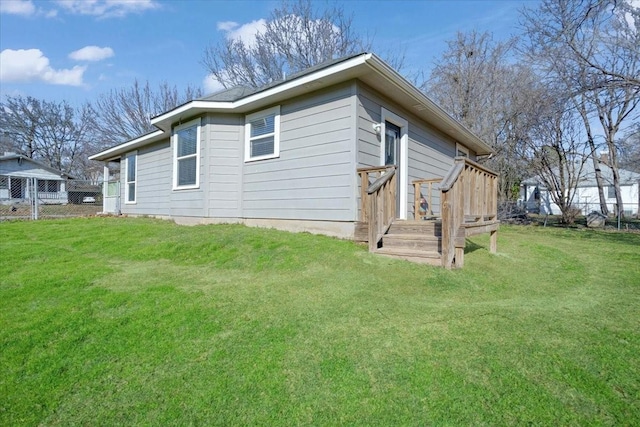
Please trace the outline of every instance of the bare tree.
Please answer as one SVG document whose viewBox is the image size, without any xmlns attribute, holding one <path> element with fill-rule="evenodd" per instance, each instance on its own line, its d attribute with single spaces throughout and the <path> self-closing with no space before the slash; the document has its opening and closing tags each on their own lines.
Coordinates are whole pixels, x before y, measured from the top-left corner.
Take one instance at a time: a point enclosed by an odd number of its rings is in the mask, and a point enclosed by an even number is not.
<svg viewBox="0 0 640 427">
<path fill-rule="evenodd" d="M 617 159 L 616 135 L 630 119 L 640 100 L 640 34 L 638 30 L 640 23 L 640 11 L 623 0 L 544 0 L 537 9 L 523 9 L 523 22 L 528 42 L 526 48 L 530 60 L 544 71 L 550 80 L 563 83 L 566 92 L 573 98 L 575 108 L 580 112 L 588 138 L 599 190 L 602 213 L 607 213 L 599 158 L 591 123 L 593 113 L 601 124 L 605 146 L 609 152 L 609 166 L 611 167 L 618 206 L 622 206 Z"/>
<path fill-rule="evenodd" d="M 97 138 L 102 148 L 120 143 L 155 130 L 150 121 L 151 117 L 164 112 L 195 98 L 202 96 L 202 92 L 199 88 L 187 87 L 181 94 L 175 86 L 171 86 L 165 82 L 161 83 L 156 90 L 152 89 L 148 81 L 143 84 L 135 80 L 132 86 L 113 90 L 100 96 L 93 105 L 94 115 L 92 122 L 95 127 Z"/>
<path fill-rule="evenodd" d="M 588 155 L 588 146 L 582 138 L 581 124 L 575 114 L 575 110 L 560 102 L 554 100 L 562 97 L 557 95 L 549 99 L 549 103 L 540 105 L 537 115 L 538 120 L 537 125 L 533 128 L 529 138 L 523 146 L 523 157 L 527 158 L 529 168 L 547 194 L 551 201 L 557 205 L 561 212 L 563 223 L 572 224 L 579 212 L 574 205 L 577 190 Z"/>
<path fill-rule="evenodd" d="M 58 102 L 51 102 L 30 97 L 14 96 L 8 96 L 0 105 L 0 127 L 7 145 L 14 151 L 33 159 L 41 161 L 54 168 L 73 175 L 83 176 L 82 159 L 87 153 L 86 149 L 93 143 L 92 129 L 90 125 L 91 109 L 87 104 L 75 110 L 66 101 Z"/>
<path fill-rule="evenodd" d="M 352 17 L 346 15 L 343 8 L 338 6 L 317 9 L 311 0 L 285 1 L 271 13 L 265 24 L 264 30 L 256 33 L 254 44 L 240 39 L 228 39 L 217 45 L 209 45 L 204 52 L 203 64 L 209 73 L 224 87 L 243 86 L 256 88 L 282 80 L 287 76 L 326 61 L 370 49 L 371 43 L 353 32 L 352 25 Z M 397 59 L 392 65 L 401 66 L 401 59 Z"/>
<path fill-rule="evenodd" d="M 596 78 L 579 89 L 590 90 L 611 86 L 640 87 L 640 80 L 636 69 L 621 69 L 620 64 L 637 62 L 639 53 L 640 39 L 640 9 L 633 7 L 627 0 L 545 0 L 535 9 L 522 9 L 523 24 L 532 43 L 541 49 L 562 46 L 561 54 L 555 61 L 571 62 L 581 64 Z"/>
<path fill-rule="evenodd" d="M 517 197 L 524 166 L 519 156 L 518 145 L 526 134 L 529 120 L 527 112 L 536 102 L 536 98 L 541 96 L 542 92 L 538 84 L 538 78 L 528 69 L 512 62 L 510 57 L 515 40 L 504 42 L 494 42 L 490 33 L 480 33 L 473 31 L 467 33 L 458 33 L 456 37 L 448 42 L 448 49 L 436 64 L 427 83 L 423 87 L 424 92 L 464 125 L 493 147 L 497 155 L 488 161 L 488 165 L 500 173 L 499 188 L 499 197 L 503 200 L 513 200 Z"/>
</svg>

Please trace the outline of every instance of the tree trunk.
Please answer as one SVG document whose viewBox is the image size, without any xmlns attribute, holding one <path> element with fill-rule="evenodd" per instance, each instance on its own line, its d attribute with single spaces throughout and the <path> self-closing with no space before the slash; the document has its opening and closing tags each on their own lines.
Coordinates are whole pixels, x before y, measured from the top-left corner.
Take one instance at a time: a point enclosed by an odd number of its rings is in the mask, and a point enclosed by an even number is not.
<svg viewBox="0 0 640 427">
<path fill-rule="evenodd" d="M 597 150 L 592 133 L 586 106 L 586 100 L 584 94 L 580 98 L 580 102 L 575 101 L 576 106 L 584 123 L 592 159 L 598 191 L 601 214 L 608 215 L 608 209 L 606 199 L 604 193 L 604 182 L 602 176 L 601 163 L 597 154 Z"/>
<path fill-rule="evenodd" d="M 593 165 L 595 172 L 595 176 L 598 189 L 601 213 L 607 216 L 609 213 L 606 200 L 604 193 L 604 183 L 602 175 L 601 164 L 600 160 L 597 156 L 595 149 L 595 145 L 593 139 L 591 135 L 589 135 L 589 141 L 590 147 L 592 154 Z"/>
<path fill-rule="evenodd" d="M 611 141 L 607 141 L 610 150 L 609 154 L 610 158 L 610 166 L 612 171 L 613 179 L 613 185 L 614 185 L 617 209 L 616 216 L 624 217 L 624 205 L 621 193 L 620 183 L 620 179 L 619 170 L 617 164 L 617 156 L 615 144 Z"/>
</svg>

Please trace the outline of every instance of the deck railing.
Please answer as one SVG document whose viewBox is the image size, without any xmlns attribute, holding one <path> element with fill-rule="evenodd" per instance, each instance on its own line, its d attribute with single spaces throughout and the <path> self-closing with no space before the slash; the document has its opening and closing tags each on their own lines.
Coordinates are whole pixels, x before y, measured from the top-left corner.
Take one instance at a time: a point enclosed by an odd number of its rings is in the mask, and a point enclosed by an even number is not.
<svg viewBox="0 0 640 427">
<path fill-rule="evenodd" d="M 384 167 L 362 168 L 357 169 L 361 179 L 361 208 L 360 218 L 362 222 L 367 223 L 368 231 L 368 242 L 370 251 L 375 251 L 380 241 L 389 228 L 396 216 L 396 166 L 386 166 Z M 372 178 L 375 180 L 370 184 L 369 183 Z"/>
<path fill-rule="evenodd" d="M 464 256 L 465 238 L 470 235 L 490 232 L 490 251 L 495 254 L 497 243 L 497 231 L 499 222 L 497 218 L 497 174 L 489 169 L 464 157 L 456 157 L 453 166 L 440 184 L 442 212 L 442 266 L 448 268 L 461 268 L 464 263 Z"/>
<path fill-rule="evenodd" d="M 420 179 L 412 181 L 414 188 L 414 217 L 416 220 L 421 219 L 438 219 L 441 215 L 440 209 L 434 210 L 433 198 L 434 191 L 439 191 L 438 185 L 442 180 L 442 178 L 431 178 L 427 179 Z M 426 191 L 423 191 L 423 186 L 426 186 Z"/>
</svg>

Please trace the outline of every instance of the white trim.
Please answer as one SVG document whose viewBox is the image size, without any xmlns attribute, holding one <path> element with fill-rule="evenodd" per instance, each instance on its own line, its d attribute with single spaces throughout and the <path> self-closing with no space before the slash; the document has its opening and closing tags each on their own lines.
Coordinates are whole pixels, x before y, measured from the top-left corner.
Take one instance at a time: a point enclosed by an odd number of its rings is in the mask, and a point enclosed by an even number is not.
<svg viewBox="0 0 640 427">
<path fill-rule="evenodd" d="M 457 142 L 456 143 L 456 152 L 455 154 L 456 158 L 459 154 L 457 153 L 461 152 L 465 154 L 465 157 L 470 158 L 470 150 L 465 146 Z"/>
<path fill-rule="evenodd" d="M 245 116 L 245 132 L 244 155 L 244 163 L 280 157 L 279 156 L 280 142 L 280 105 Z M 251 157 L 250 144 L 252 140 L 263 138 L 271 136 L 271 134 L 260 135 L 259 137 L 251 138 L 251 122 L 261 118 L 267 117 L 272 115 L 274 116 L 274 130 L 273 134 L 274 142 L 274 149 L 273 153 L 266 155 Z"/>
<path fill-rule="evenodd" d="M 145 145 L 156 140 L 162 139 L 161 137 L 168 137 L 168 134 L 161 130 L 156 130 L 156 131 L 139 137 L 124 143 L 108 149 L 89 157 L 88 160 L 96 160 L 109 161 L 117 158 L 121 154 L 129 149 Z M 110 158 L 111 154 L 114 156 Z"/>
<path fill-rule="evenodd" d="M 138 167 L 138 155 L 137 151 L 127 153 L 124 157 L 125 157 L 125 171 L 124 175 L 125 189 L 125 204 L 132 205 L 137 203 L 137 195 Z M 135 158 L 134 171 L 134 180 L 129 182 L 129 162 L 131 157 Z M 134 183 L 134 196 L 133 200 L 129 200 L 129 187 L 130 183 Z"/>
<path fill-rule="evenodd" d="M 151 118 L 151 124 L 155 124 L 171 118 L 186 113 L 192 109 L 212 109 L 233 110 L 255 102 L 278 94 L 300 86 L 304 86 L 308 84 L 366 63 L 375 55 L 367 53 L 307 75 L 259 92 L 233 102 L 210 101 L 198 100 L 192 101 L 156 117 Z"/>
<path fill-rule="evenodd" d="M 383 107 L 381 109 L 381 132 L 380 165 L 384 165 L 385 161 L 384 156 L 384 140 L 386 132 L 386 121 L 390 122 L 400 127 L 401 131 L 400 150 L 400 169 L 397 171 L 400 185 L 400 211 L 398 214 L 398 219 L 407 219 L 408 178 L 408 121 Z"/>
<path fill-rule="evenodd" d="M 174 127 L 171 140 L 173 159 L 173 190 L 186 190 L 199 188 L 200 182 L 200 162 L 201 154 L 200 150 L 201 146 L 201 119 L 198 118 L 175 127 Z M 196 126 L 196 150 L 194 155 L 184 156 L 181 158 L 195 156 L 196 160 L 196 169 L 195 184 L 179 186 L 178 183 L 178 155 L 177 132 L 187 128 L 193 127 Z"/>
</svg>

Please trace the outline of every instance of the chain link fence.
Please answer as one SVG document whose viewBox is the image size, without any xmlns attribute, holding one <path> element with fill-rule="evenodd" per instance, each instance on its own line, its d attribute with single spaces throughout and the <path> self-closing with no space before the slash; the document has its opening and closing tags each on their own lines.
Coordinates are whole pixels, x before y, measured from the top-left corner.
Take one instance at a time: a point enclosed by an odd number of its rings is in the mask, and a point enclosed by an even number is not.
<svg viewBox="0 0 640 427">
<path fill-rule="evenodd" d="M 589 202 L 585 202 L 575 203 L 574 205 L 578 210 L 579 208 L 584 216 L 592 212 L 600 212 L 601 210 L 600 203 Z M 639 207 L 638 203 L 624 203 L 620 210 L 623 216 L 629 218 L 638 218 L 639 211 Z M 616 203 L 608 203 L 607 207 L 611 216 L 618 216 L 618 208 Z"/>
<path fill-rule="evenodd" d="M 42 179 L 30 177 L 0 175 L 0 221 L 11 220 L 33 220 L 49 218 L 57 218 L 89 216 L 104 212 L 103 200 L 107 200 L 106 204 L 112 208 L 112 213 L 119 213 L 119 186 L 117 182 L 105 184 L 101 181 L 67 180 L 60 180 Z"/>
</svg>

